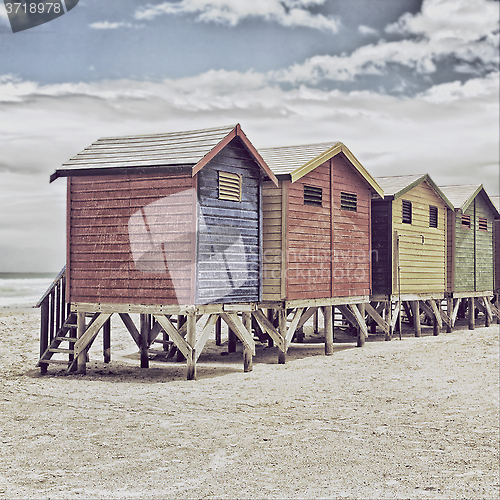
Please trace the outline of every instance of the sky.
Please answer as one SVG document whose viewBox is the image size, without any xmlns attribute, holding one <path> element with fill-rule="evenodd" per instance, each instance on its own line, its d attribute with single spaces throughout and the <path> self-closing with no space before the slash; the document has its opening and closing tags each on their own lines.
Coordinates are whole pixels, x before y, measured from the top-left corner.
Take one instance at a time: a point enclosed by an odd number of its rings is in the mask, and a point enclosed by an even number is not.
<svg viewBox="0 0 500 500">
<path fill-rule="evenodd" d="M 0 272 L 58 272 L 65 264 L 65 233 L 66 179 L 49 183 L 49 176 L 67 160 L 101 137 L 170 132 L 239 124 L 256 148 L 342 141 L 373 176 L 428 173 L 438 185 L 482 183 L 489 195 L 499 195 L 499 1 L 487 0 L 82 0 L 69 12 L 48 23 L 13 34 L 4 4 L 0 1 Z"/>
</svg>

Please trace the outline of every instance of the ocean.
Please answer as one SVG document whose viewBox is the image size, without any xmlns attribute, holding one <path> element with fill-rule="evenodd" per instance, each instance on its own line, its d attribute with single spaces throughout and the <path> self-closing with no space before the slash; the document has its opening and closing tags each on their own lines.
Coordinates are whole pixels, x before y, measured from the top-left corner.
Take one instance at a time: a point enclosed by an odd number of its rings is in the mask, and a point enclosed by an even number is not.
<svg viewBox="0 0 500 500">
<path fill-rule="evenodd" d="M 43 295 L 49 287 L 57 275 L 57 273 L 0 273 L 0 309 L 20 308 L 33 307 Z"/>
</svg>

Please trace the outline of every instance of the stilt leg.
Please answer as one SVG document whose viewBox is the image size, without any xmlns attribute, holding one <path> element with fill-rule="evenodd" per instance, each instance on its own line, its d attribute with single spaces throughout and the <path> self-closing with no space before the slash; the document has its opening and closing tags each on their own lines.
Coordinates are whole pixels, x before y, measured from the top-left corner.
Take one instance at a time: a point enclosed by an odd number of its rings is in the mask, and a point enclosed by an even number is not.
<svg viewBox="0 0 500 500">
<path fill-rule="evenodd" d="M 187 325 L 186 342 L 190 345 L 192 349 L 189 356 L 187 360 L 187 380 L 196 380 L 196 359 L 195 355 L 196 335 L 196 315 L 191 313 L 187 315 Z"/>
<path fill-rule="evenodd" d="M 333 314 L 333 306 L 326 306 L 324 311 L 325 327 L 325 355 L 329 356 L 333 354 L 334 329 Z"/>
<path fill-rule="evenodd" d="M 77 337 L 80 338 L 82 337 L 85 331 L 85 312 L 77 312 Z M 77 364 L 77 373 L 82 374 L 86 374 L 86 358 L 87 354 L 85 349 L 78 356 L 76 366 Z"/>
<path fill-rule="evenodd" d="M 244 362 L 244 372 L 251 372 L 253 369 L 253 355 L 251 350 L 244 346 L 243 354 Z M 251 313 L 243 313 L 242 318 L 243 324 L 248 331 L 252 334 L 252 317 Z"/>
<path fill-rule="evenodd" d="M 221 346 L 222 342 L 221 336 L 222 328 L 222 321 L 220 317 L 218 317 L 218 318 L 215 325 L 215 341 L 217 346 Z"/>
<path fill-rule="evenodd" d="M 236 352 L 236 347 L 237 337 L 233 331 L 229 328 L 228 329 L 228 353 L 232 353 Z"/>
<path fill-rule="evenodd" d="M 452 298 L 448 298 L 447 301 L 447 313 L 449 317 L 450 324 L 447 324 L 447 333 L 451 333 L 452 331 L 452 324 L 453 304 L 453 300 Z"/>
<path fill-rule="evenodd" d="M 365 343 L 366 340 L 365 335 L 363 331 L 359 325 L 357 328 L 357 347 L 363 347 Z M 360 303 L 361 304 L 357 304 L 357 306 L 363 319 L 364 322 L 365 314 L 365 308 L 364 304 Z"/>
<path fill-rule="evenodd" d="M 103 353 L 104 363 L 109 363 L 111 360 L 111 318 L 104 323 L 103 328 Z"/>
<path fill-rule="evenodd" d="M 474 299 L 475 298 L 472 297 L 468 298 L 468 326 L 469 330 L 474 330 L 475 328 L 475 308 Z"/>
<path fill-rule="evenodd" d="M 420 309 L 419 302 L 417 299 L 416 301 L 412 301 L 413 317 L 414 327 L 415 337 L 421 337 L 421 330 L 420 313 Z"/>
<path fill-rule="evenodd" d="M 392 324 L 392 311 L 391 302 L 392 301 L 388 300 L 385 305 L 385 321 L 390 325 Z M 385 333 L 385 341 L 389 341 L 392 340 L 393 332 L 392 326 L 389 327 L 389 333 Z"/>
<path fill-rule="evenodd" d="M 140 364 L 141 368 L 149 368 L 148 345 L 150 326 L 150 320 L 149 315 L 145 314 L 141 314 L 140 317 Z"/>
<path fill-rule="evenodd" d="M 278 312 L 278 328 L 280 335 L 284 338 L 286 338 L 287 331 L 286 324 L 286 311 L 281 309 Z M 284 346 L 285 351 L 279 350 L 278 357 L 278 364 L 286 364 L 286 346 Z"/>
<path fill-rule="evenodd" d="M 177 318 L 177 327 L 178 331 L 183 326 L 186 321 L 186 316 L 184 315 L 179 315 Z M 176 361 L 178 362 L 182 362 L 186 359 L 185 358 L 183 354 L 180 350 L 181 349 L 177 349 L 176 354 Z"/>
</svg>

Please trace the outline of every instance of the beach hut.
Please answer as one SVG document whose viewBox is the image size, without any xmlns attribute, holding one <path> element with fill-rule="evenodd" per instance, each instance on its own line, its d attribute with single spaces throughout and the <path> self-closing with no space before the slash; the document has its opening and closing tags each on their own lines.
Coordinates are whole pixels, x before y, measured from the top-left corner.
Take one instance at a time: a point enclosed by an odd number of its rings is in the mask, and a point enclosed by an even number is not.
<svg viewBox="0 0 500 500">
<path fill-rule="evenodd" d="M 400 311 L 404 308 L 407 316 L 414 325 L 416 337 L 421 335 L 420 311 L 424 312 L 434 320 L 434 333 L 437 334 L 444 318 L 449 323 L 447 315 L 439 307 L 447 289 L 446 272 L 446 237 L 447 209 L 453 208 L 450 202 L 428 174 L 381 177 L 374 178 L 384 191 L 384 199 L 372 199 L 372 305 L 380 312 L 385 304 L 385 317 L 394 330 L 401 318 Z M 390 340 L 391 334 L 385 337 Z"/>
<path fill-rule="evenodd" d="M 494 277 L 494 293 L 495 291 L 494 299 L 495 305 L 498 311 L 500 311 L 500 219 L 495 219 L 494 224 L 494 260 L 495 264 Z M 492 196 L 491 199 L 497 210 L 500 214 L 500 196 Z M 500 322 L 500 317 L 498 317 L 498 322 Z"/>
<path fill-rule="evenodd" d="M 261 298 L 260 270 L 262 263 L 261 224 L 261 185 L 264 180 L 277 185 L 277 179 L 240 127 L 235 126 L 162 134 L 103 138 L 92 144 L 66 163 L 51 176 L 51 182 L 60 177 L 67 177 L 67 230 L 66 297 L 78 319 L 78 335 L 73 354 L 80 372 L 85 370 L 85 353 L 100 329 L 114 313 L 120 315 L 141 350 L 142 367 L 148 365 L 148 348 L 162 329 L 188 360 L 188 378 L 194 378 L 195 364 L 209 332 L 219 318 L 223 319 L 245 345 L 245 367 L 250 370 L 254 341 L 248 330 L 248 314 Z M 209 315 L 201 337 L 196 340 L 196 321 L 203 315 Z M 132 311 L 141 314 L 140 331 L 135 327 L 129 315 Z M 42 367 L 50 362 L 50 349 L 57 349 L 57 339 L 40 361 Z M 181 316 L 177 327 L 169 320 L 172 315 Z M 96 315 L 87 326 L 84 319 L 90 313 Z M 238 312 L 242 315 L 247 327 L 243 325 Z"/>
<path fill-rule="evenodd" d="M 490 306 L 490 299 L 493 295 L 495 286 L 494 279 L 494 238 L 493 234 L 495 221 L 500 215 L 481 184 L 475 185 L 460 185 L 440 186 L 440 188 L 453 205 L 454 209 L 448 212 L 447 252 L 448 258 L 447 281 L 447 294 L 450 301 L 450 307 L 454 312 L 451 319 L 451 326 L 453 326 L 461 301 L 467 301 L 469 327 L 473 330 L 475 319 L 475 309 L 483 311 L 488 326 L 492 319 L 492 310 Z"/>
<path fill-rule="evenodd" d="M 279 180 L 278 187 L 268 180 L 263 183 L 263 262 L 261 307 L 278 315 L 274 332 L 269 324 L 267 331 L 280 341 L 280 362 L 284 362 L 287 349 L 296 331 L 320 308 L 324 310 L 326 335 L 325 346 L 327 355 L 332 352 L 333 330 L 333 307 L 337 307 L 360 331 L 359 343 L 362 344 L 367 333 L 361 304 L 367 303 L 371 292 L 370 229 L 372 196 L 383 197 L 382 189 L 344 144 L 337 142 L 306 145 L 259 149 L 261 155 Z M 287 315 L 290 315 L 291 323 L 287 328 Z"/>
</svg>

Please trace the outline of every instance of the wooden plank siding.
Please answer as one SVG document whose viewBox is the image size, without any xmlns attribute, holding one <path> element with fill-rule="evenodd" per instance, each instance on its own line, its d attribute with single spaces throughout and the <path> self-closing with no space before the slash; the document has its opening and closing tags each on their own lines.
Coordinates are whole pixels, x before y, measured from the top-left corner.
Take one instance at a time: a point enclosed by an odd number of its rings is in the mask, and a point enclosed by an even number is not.
<svg viewBox="0 0 500 500">
<path fill-rule="evenodd" d="M 474 199 L 475 211 L 475 222 L 474 226 L 476 234 L 475 243 L 475 291 L 492 291 L 494 286 L 494 262 L 493 253 L 494 249 L 493 234 L 493 229 L 494 217 L 481 193 Z M 487 230 L 480 229 L 479 222 L 480 217 L 487 219 Z"/>
<path fill-rule="evenodd" d="M 371 226 L 372 238 L 372 292 L 376 295 L 387 295 L 392 293 L 392 267 L 393 263 L 392 236 L 392 202 L 388 200 L 373 200 L 371 208 L 372 212 L 371 217 L 372 222 Z"/>
<path fill-rule="evenodd" d="M 198 234 L 196 304 L 227 302 L 255 302 L 259 300 L 260 249 L 259 242 L 259 200 L 260 168 L 239 138 L 235 138 L 198 172 Z M 218 199 L 218 171 L 241 175 L 241 201 L 230 201 Z"/>
<path fill-rule="evenodd" d="M 262 275 L 262 300 L 267 301 L 278 301 L 284 299 L 284 294 L 281 293 L 282 281 L 282 258 L 283 254 L 282 247 L 282 190 L 284 181 L 280 180 L 278 188 L 271 182 L 264 182 L 262 186 L 263 233 L 263 252 Z"/>
<path fill-rule="evenodd" d="M 68 289 L 70 302 L 157 304 L 189 303 L 193 298 L 196 186 L 191 175 L 151 175 L 147 176 L 115 175 L 97 177 L 81 176 L 68 178 L 68 258 L 69 270 Z"/>
<path fill-rule="evenodd" d="M 398 248 L 396 244 L 396 235 L 399 234 L 400 291 L 405 294 L 416 293 L 444 293 L 446 289 L 446 227 L 447 221 L 446 206 L 442 200 L 425 180 L 392 202 L 393 238 L 394 260 L 392 293 L 398 293 L 397 258 Z M 412 224 L 402 223 L 402 199 L 412 202 Z M 438 228 L 429 227 L 429 205 L 437 206 L 438 210 Z"/>
<path fill-rule="evenodd" d="M 317 298 L 330 297 L 332 292 L 331 259 L 332 252 L 331 231 L 330 161 L 328 161 L 313 170 L 295 182 L 288 181 L 288 206 L 286 264 L 286 299 L 291 300 L 302 298 Z M 304 186 L 318 187 L 322 189 L 322 206 L 309 205 L 304 203 Z"/>
<path fill-rule="evenodd" d="M 494 259 L 495 275 L 494 290 L 500 293 L 500 219 L 496 219 L 494 222 Z"/>
<path fill-rule="evenodd" d="M 263 227 L 264 233 L 263 300 L 290 300 L 369 295 L 371 290 L 371 244 L 370 237 L 371 199 L 372 189 L 343 154 L 339 153 L 294 182 L 281 178 L 278 189 L 270 183 L 263 183 Z M 322 206 L 304 203 L 304 186 L 322 189 Z M 341 192 L 346 192 L 357 195 L 357 211 L 341 210 Z"/>
<path fill-rule="evenodd" d="M 344 297 L 370 295 L 371 291 L 371 200 L 372 190 L 368 184 L 352 166 L 342 152 L 331 159 L 332 216 L 333 260 L 332 272 L 333 276 L 332 297 Z M 357 202 L 357 208 L 355 212 L 341 209 L 341 192 L 356 194 Z"/>
</svg>

